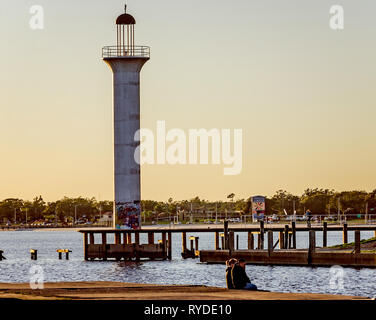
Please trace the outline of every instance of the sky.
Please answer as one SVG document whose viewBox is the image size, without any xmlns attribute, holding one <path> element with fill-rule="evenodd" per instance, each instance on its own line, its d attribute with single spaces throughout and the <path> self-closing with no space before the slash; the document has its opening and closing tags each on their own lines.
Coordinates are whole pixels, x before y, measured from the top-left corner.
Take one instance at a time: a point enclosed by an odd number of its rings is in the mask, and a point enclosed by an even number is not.
<svg viewBox="0 0 376 320">
<path fill-rule="evenodd" d="M 253 195 L 272 195 L 276 190 L 283 189 L 299 195 L 307 188 L 326 188 L 338 190 L 375 190 L 376 172 L 375 130 L 376 108 L 375 20 L 376 4 L 374 0 L 351 1 L 347 0 L 237 0 L 231 1 L 215 0 L 127 0 L 128 12 L 136 18 L 136 44 L 151 46 L 151 58 L 141 72 L 141 127 L 155 130 L 157 120 L 165 120 L 167 129 L 243 129 L 243 165 L 240 175 L 225 176 L 221 165 L 142 165 L 142 199 L 166 200 L 170 197 L 177 200 L 199 197 L 210 200 L 225 200 L 228 193 L 235 193 L 235 198 L 247 198 Z M 30 200 L 40 194 L 49 202 L 65 196 L 95 197 L 100 200 L 113 199 L 113 147 L 112 80 L 111 71 L 101 58 L 101 47 L 116 44 L 115 18 L 123 13 L 124 1 L 84 0 L 2 0 L 0 10 L 0 36 L 2 40 L 0 56 L 0 199 L 16 197 Z M 331 5 L 342 5 L 344 9 L 344 30 L 332 30 L 329 25 Z M 44 29 L 35 31 L 30 28 L 30 8 L 35 4 L 44 8 Z"/>
</svg>

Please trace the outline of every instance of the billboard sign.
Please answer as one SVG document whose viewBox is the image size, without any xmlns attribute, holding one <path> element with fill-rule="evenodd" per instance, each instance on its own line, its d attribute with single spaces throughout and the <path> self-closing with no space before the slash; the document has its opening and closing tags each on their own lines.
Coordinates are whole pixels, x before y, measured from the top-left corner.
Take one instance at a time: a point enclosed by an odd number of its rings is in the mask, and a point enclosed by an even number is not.
<svg viewBox="0 0 376 320">
<path fill-rule="evenodd" d="M 255 221 L 258 219 L 263 219 L 265 214 L 265 197 L 261 196 L 256 196 L 252 197 L 252 213 L 253 221 Z"/>
</svg>

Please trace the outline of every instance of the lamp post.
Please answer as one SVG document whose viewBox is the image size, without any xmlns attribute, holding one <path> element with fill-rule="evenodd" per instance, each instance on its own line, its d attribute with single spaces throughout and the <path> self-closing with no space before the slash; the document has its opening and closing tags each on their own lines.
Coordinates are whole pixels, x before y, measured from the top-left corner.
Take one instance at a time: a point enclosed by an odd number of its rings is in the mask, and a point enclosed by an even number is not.
<svg viewBox="0 0 376 320">
<path fill-rule="evenodd" d="M 75 215 L 74 224 L 78 223 L 77 222 L 77 209 L 78 205 L 75 205 Z"/>
</svg>

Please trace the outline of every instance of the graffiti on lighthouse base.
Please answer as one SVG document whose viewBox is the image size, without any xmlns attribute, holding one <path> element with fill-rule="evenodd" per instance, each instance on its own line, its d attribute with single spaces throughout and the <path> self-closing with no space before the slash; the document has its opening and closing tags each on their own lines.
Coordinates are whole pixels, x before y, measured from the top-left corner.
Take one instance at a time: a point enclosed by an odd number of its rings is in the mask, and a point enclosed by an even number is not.
<svg viewBox="0 0 376 320">
<path fill-rule="evenodd" d="M 139 200 L 134 202 L 122 202 L 116 203 L 116 207 L 115 224 L 117 229 L 140 229 L 140 224 L 141 208 Z"/>
</svg>

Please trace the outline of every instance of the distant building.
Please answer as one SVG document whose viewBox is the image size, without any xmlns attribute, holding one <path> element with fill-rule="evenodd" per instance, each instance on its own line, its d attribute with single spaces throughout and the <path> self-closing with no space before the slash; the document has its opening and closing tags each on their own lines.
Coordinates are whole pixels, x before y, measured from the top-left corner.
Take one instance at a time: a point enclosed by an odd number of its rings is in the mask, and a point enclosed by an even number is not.
<svg viewBox="0 0 376 320">
<path fill-rule="evenodd" d="M 113 221 L 113 213 L 111 212 L 106 212 L 106 214 L 105 212 L 99 220 L 98 219 L 99 224 L 104 225 L 111 226 Z"/>
</svg>

